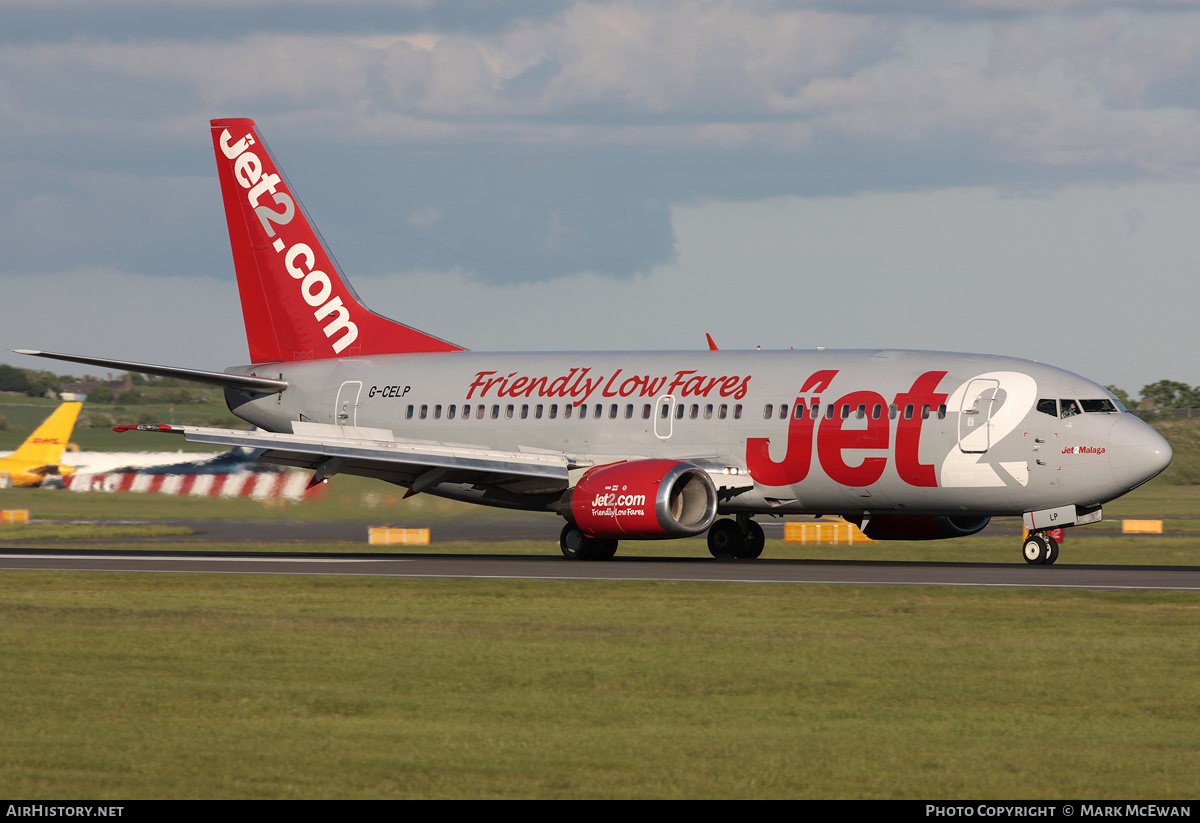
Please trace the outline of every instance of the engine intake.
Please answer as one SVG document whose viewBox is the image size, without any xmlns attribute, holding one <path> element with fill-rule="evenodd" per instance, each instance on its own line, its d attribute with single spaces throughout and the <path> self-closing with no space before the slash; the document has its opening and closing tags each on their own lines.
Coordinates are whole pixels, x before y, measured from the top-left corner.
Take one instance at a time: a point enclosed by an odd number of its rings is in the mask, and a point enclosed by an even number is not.
<svg viewBox="0 0 1200 823">
<path fill-rule="evenodd" d="M 943 539 L 973 535 L 987 526 L 990 521 L 990 516 L 895 516 L 871 516 L 864 531 L 867 537 L 877 540 L 922 540 Z M 847 518 L 861 527 L 862 518 Z"/>
<path fill-rule="evenodd" d="M 716 518 L 717 492 L 714 483 L 705 471 L 691 463 L 661 459 L 653 459 L 615 464 L 593 469 L 584 475 L 575 487 L 564 494 L 558 508 L 560 514 L 573 522 L 589 537 L 653 539 L 695 536 L 707 530 Z"/>
</svg>

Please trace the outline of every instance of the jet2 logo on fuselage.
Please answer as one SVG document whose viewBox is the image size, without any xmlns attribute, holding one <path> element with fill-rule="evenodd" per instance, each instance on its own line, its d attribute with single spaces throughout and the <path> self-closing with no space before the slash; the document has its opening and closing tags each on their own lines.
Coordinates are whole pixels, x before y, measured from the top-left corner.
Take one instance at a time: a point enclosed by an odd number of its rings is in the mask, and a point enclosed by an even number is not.
<svg viewBox="0 0 1200 823">
<path fill-rule="evenodd" d="M 844 486 L 861 487 L 872 485 L 880 479 L 888 462 L 887 451 L 894 451 L 896 472 L 906 484 L 921 487 L 937 487 L 936 467 L 919 461 L 919 449 L 922 426 L 926 419 L 924 412 L 945 403 L 947 394 L 936 391 L 947 371 L 930 371 L 918 376 L 909 390 L 895 395 L 893 402 L 899 409 L 893 439 L 892 422 L 888 414 L 865 416 L 865 428 L 848 428 L 847 424 L 859 416 L 819 415 L 819 423 L 810 410 L 821 410 L 822 402 L 818 393 L 827 390 L 839 370 L 824 370 L 813 373 L 802 386 L 799 395 L 812 394 L 807 399 L 797 395 L 795 405 L 804 411 L 789 418 L 785 455 L 780 462 L 770 457 L 770 438 L 746 438 L 746 461 L 750 474 L 757 482 L 767 486 L 789 486 L 803 481 L 810 471 L 814 448 L 821 468 L 829 478 Z M 843 395 L 831 405 L 837 410 L 848 405 L 851 409 L 887 407 L 887 402 L 881 394 L 866 389 Z M 877 451 L 883 455 L 865 457 L 855 466 L 847 462 L 843 452 L 853 450 Z"/>
</svg>

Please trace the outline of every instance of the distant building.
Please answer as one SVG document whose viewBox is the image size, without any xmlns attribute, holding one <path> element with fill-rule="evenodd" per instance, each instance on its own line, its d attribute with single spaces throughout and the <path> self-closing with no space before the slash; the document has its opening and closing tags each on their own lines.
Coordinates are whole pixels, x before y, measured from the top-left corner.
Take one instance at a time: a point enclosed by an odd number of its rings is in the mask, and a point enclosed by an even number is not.
<svg viewBox="0 0 1200 823">
<path fill-rule="evenodd" d="M 82 381 L 62 384 L 60 396 L 63 401 L 84 401 L 92 390 L 101 385 L 106 385 L 112 390 L 114 397 L 118 397 L 124 392 L 130 390 L 135 387 L 130 375 L 126 372 L 120 380 L 114 380 L 112 374 L 107 375 L 109 379 L 105 381 Z"/>
</svg>

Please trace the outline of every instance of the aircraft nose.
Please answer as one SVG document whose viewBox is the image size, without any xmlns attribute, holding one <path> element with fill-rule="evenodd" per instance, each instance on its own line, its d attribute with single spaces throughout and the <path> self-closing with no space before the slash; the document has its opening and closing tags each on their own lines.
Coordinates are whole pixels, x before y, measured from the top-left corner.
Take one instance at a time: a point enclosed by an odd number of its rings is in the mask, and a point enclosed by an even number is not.
<svg viewBox="0 0 1200 823">
<path fill-rule="evenodd" d="M 1173 453 L 1170 444 L 1151 427 L 1132 414 L 1122 414 L 1116 420 L 1110 434 L 1110 465 L 1115 481 L 1126 491 L 1144 483 L 1165 470 L 1171 461 Z"/>
</svg>

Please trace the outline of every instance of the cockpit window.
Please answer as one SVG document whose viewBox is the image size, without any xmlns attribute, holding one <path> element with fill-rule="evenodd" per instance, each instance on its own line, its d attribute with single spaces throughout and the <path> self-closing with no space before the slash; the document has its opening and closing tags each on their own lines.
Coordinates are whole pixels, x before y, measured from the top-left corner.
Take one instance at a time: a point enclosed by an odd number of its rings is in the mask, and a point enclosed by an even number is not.
<svg viewBox="0 0 1200 823">
<path fill-rule="evenodd" d="M 1079 415 L 1081 412 L 1078 402 L 1073 399 L 1060 399 L 1060 416 L 1064 419 L 1074 416 Z"/>
<path fill-rule="evenodd" d="M 1058 416 L 1057 401 L 1054 399 L 1039 399 L 1037 403 L 1037 411 L 1048 415 L 1057 418 Z"/>
<path fill-rule="evenodd" d="M 1128 410 L 1118 397 L 1106 388 L 1105 390 L 1108 398 L 1120 413 L 1126 413 Z"/>
<path fill-rule="evenodd" d="M 1110 400 L 1106 398 L 1104 399 L 1082 399 L 1080 402 L 1085 413 L 1098 412 L 1115 413 L 1119 411 L 1115 404 Z"/>
</svg>

